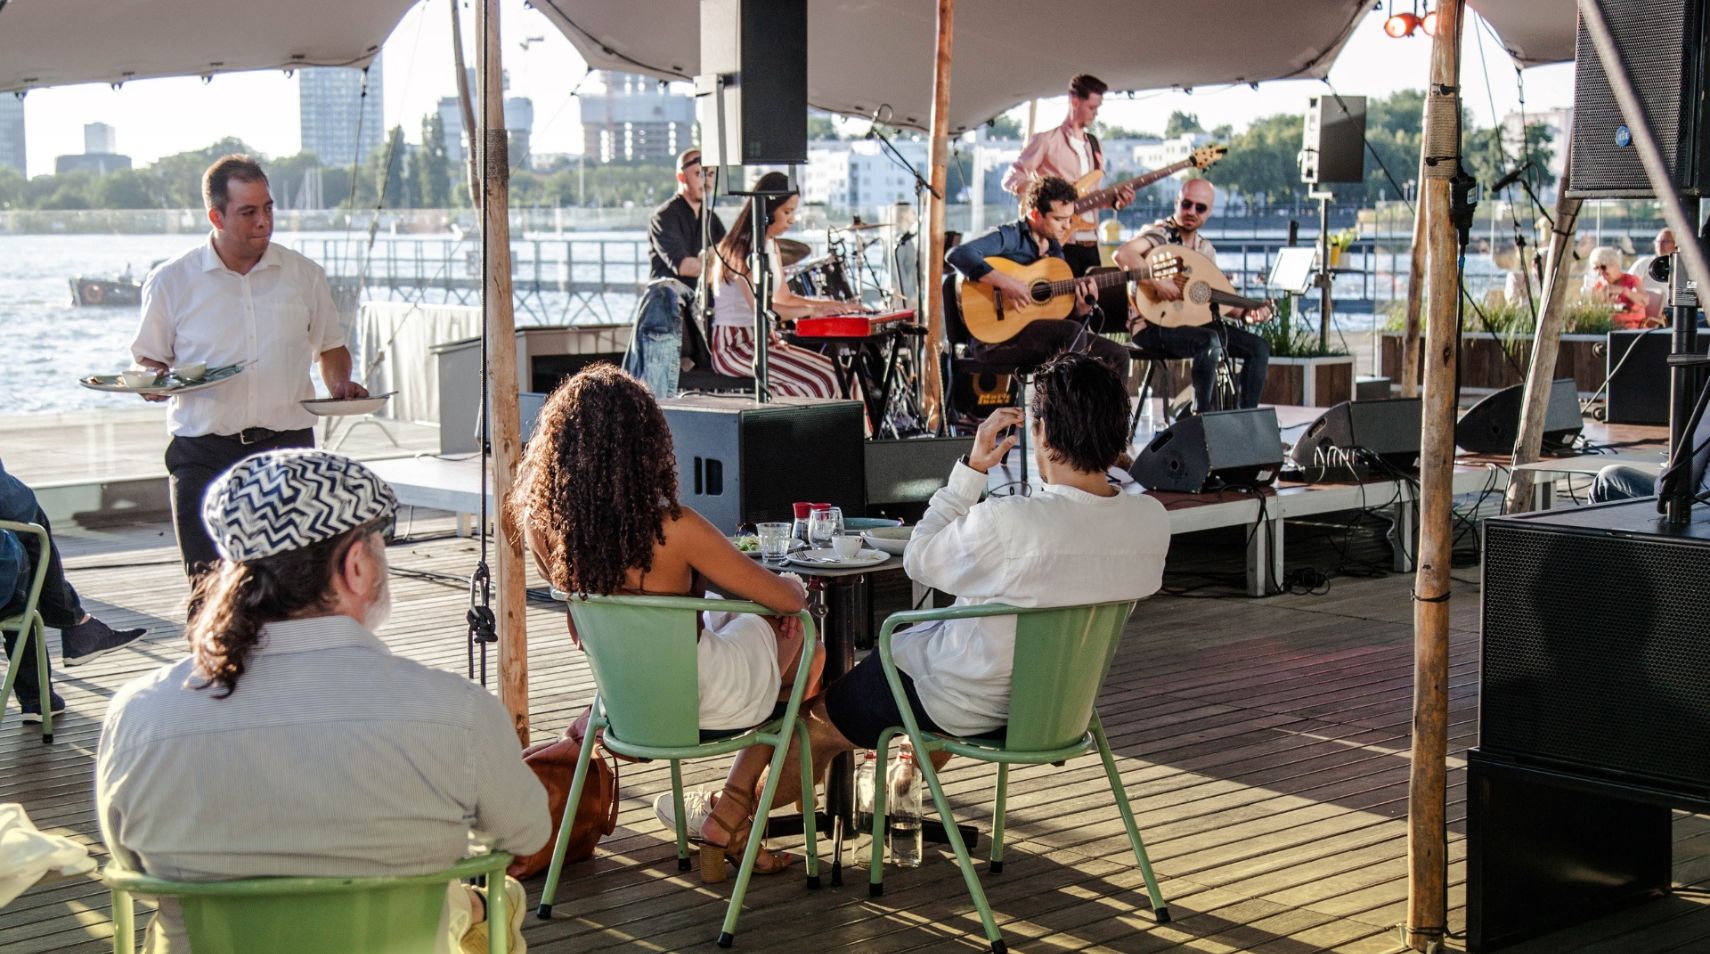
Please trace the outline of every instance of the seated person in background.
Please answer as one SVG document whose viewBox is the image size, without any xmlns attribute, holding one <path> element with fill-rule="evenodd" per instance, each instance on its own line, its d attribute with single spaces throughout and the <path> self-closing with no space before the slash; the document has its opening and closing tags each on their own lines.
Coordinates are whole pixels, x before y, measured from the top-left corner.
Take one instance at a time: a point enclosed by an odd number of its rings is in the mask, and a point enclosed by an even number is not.
<svg viewBox="0 0 1710 954">
<path fill-rule="evenodd" d="M 773 574 L 736 549 L 706 518 L 678 502 L 674 450 L 664 413 L 641 383 L 611 365 L 594 365 L 564 382 L 546 401 L 524 459 L 523 474 L 506 505 L 506 518 L 521 529 L 543 575 L 562 592 L 587 595 L 632 594 L 700 596 L 712 585 L 733 598 L 755 601 L 783 615 L 801 611 L 807 594 L 798 580 Z M 779 701 L 787 698 L 803 651 L 823 655 L 819 644 L 807 644 L 797 619 L 720 614 L 710 617 L 698 637 L 700 728 L 708 730 L 746 729 L 766 721 Z M 770 748 L 755 746 L 737 753 L 721 796 L 697 795 L 684 803 L 690 832 L 739 861 L 750 835 L 757 782 L 771 756 Z M 761 851 L 754 871 L 777 874 L 794 862 L 792 855 Z M 655 805 L 663 823 L 674 829 L 671 796 L 666 792 Z"/>
<path fill-rule="evenodd" d="M 1591 251 L 1590 268 L 1593 278 L 1588 288 L 1590 298 L 1617 306 L 1611 317 L 1615 328 L 1632 329 L 1660 326 L 1660 322 L 1648 321 L 1646 314 L 1647 298 L 1636 276 L 1622 272 L 1619 252 L 1611 246 L 1600 246 Z"/>
<path fill-rule="evenodd" d="M 275 450 L 245 459 L 213 481 L 202 514 L 222 560 L 198 581 L 199 609 L 189 624 L 190 656 L 122 687 L 109 705 L 96 768 L 97 807 L 103 838 L 117 861 L 135 870 L 174 880 L 220 880 L 268 876 L 411 875 L 444 870 L 466 854 L 472 827 L 509 853 L 532 854 L 552 836 L 545 789 L 523 762 L 512 722 L 496 697 L 462 677 L 394 656 L 374 633 L 391 608 L 383 531 L 397 508 L 391 488 L 354 459 L 314 450 Z M 456 882 L 448 886 L 446 923 L 468 952 L 487 950 L 484 899 Z M 149 930 L 149 954 L 188 951 L 177 904 L 165 898 Z M 523 950 L 518 926 L 527 903 L 520 884 L 507 880 L 513 950 Z"/>
<path fill-rule="evenodd" d="M 1046 257 L 1064 258 L 1062 243 L 1074 221 L 1073 205 L 1078 196 L 1073 185 L 1060 178 L 1047 175 L 1031 181 L 1021 196 L 1022 217 L 955 246 L 946 254 L 946 263 L 965 278 L 994 287 L 1013 307 L 1024 308 L 1034 304 L 1027 286 L 1019 280 L 997 271 L 984 260 L 995 256 L 1026 266 Z M 1126 348 L 1092 332 L 1085 320 L 1097 290 L 1090 279 L 1077 284 L 1073 319 L 1034 319 L 1007 341 L 993 345 L 976 339 L 969 344 L 970 359 L 1037 366 L 1061 351 L 1087 351 L 1120 374 L 1127 367 L 1128 355 Z"/>
<path fill-rule="evenodd" d="M 699 219 L 706 186 L 713 174 L 702 166 L 700 149 L 690 148 L 678 156 L 677 190 L 673 197 L 654 210 L 649 222 L 650 278 L 672 278 L 692 287 L 701 273 L 701 231 Z M 716 213 L 708 210 L 710 240 L 717 244 L 727 231 Z"/>
<path fill-rule="evenodd" d="M 1665 227 L 1658 232 L 1654 238 L 1654 254 L 1637 258 L 1627 272 L 1640 280 L 1641 287 L 1648 293 L 1659 295 L 1665 305 L 1667 296 L 1667 283 L 1655 279 L 1650 276 L 1650 265 L 1658 258 L 1674 254 L 1678 249 L 1672 230 Z"/>
<path fill-rule="evenodd" d="M 0 461 L 0 519 L 40 525 L 50 533 L 46 554 L 39 552 L 40 538 L 31 533 L 17 534 L 0 530 L 0 619 L 23 612 L 36 567 L 45 559 L 48 566 L 36 607 L 45 625 L 61 631 L 61 655 L 64 666 L 72 668 L 133 643 L 147 633 L 145 628 L 115 630 L 83 609 L 78 593 L 67 580 L 58 549 L 52 539 L 51 523 L 28 485 L 7 472 Z M 42 722 L 38 680 L 51 677 L 51 673 L 39 673 L 34 647 L 12 663 L 19 667 L 13 691 L 21 706 L 23 723 Z M 65 711 L 65 702 L 50 689 L 51 710 L 55 716 Z M 4 644 L 8 657 L 14 656 L 18 635 L 8 630 Z"/>
<path fill-rule="evenodd" d="M 1590 503 L 1601 503 L 1656 495 L 1657 476 L 1649 471 L 1627 465 L 1614 464 L 1603 467 L 1596 475 L 1589 496 Z"/>
<path fill-rule="evenodd" d="M 955 595 L 957 605 L 1004 603 L 1022 607 L 1061 606 L 1144 598 L 1158 590 L 1171 533 L 1163 506 L 1150 496 L 1125 493 L 1107 481 L 1106 472 L 1127 444 L 1127 396 L 1120 377 L 1087 355 L 1064 354 L 1041 366 L 1033 382 L 1033 435 L 1046 485 L 1035 495 L 980 498 L 987 485 L 986 471 L 1003 458 L 1018 439 L 1002 432 L 1024 424 L 1020 408 L 999 408 L 979 426 L 973 449 L 934 496 L 903 554 L 905 569 L 915 582 Z M 991 732 L 1007 725 L 1016 622 L 1012 616 L 927 623 L 896 633 L 892 644 L 904 689 L 924 731 L 968 736 Z M 837 752 L 875 746 L 882 729 L 903 723 L 875 652 L 830 686 L 808 714 L 816 776 Z M 779 802 L 795 799 L 801 773 L 792 759 L 779 780 Z"/>
</svg>

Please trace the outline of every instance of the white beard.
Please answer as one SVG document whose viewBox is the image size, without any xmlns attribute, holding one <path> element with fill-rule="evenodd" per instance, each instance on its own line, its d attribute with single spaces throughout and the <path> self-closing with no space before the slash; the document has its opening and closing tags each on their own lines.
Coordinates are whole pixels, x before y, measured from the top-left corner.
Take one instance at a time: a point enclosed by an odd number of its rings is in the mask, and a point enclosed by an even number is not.
<svg viewBox="0 0 1710 954">
<path fill-rule="evenodd" d="M 382 579 L 379 591 L 370 605 L 362 622 L 365 628 L 373 632 L 377 632 L 388 622 L 392 608 L 392 602 L 388 575 Z"/>
</svg>

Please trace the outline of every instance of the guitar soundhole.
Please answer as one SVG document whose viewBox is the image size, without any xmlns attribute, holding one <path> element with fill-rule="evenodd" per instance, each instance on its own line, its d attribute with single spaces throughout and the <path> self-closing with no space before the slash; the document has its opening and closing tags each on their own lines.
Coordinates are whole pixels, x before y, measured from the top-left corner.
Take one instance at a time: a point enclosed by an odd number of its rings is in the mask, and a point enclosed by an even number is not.
<svg viewBox="0 0 1710 954">
<path fill-rule="evenodd" d="M 1194 282 L 1189 285 L 1187 291 L 1187 298 L 1197 304 L 1207 304 L 1211 298 L 1211 288 L 1203 282 Z"/>
<path fill-rule="evenodd" d="M 1047 302 L 1051 297 L 1050 290 L 1048 284 L 1044 282 L 1035 282 L 1030 287 L 1030 294 L 1033 301 L 1037 304 Z"/>
</svg>

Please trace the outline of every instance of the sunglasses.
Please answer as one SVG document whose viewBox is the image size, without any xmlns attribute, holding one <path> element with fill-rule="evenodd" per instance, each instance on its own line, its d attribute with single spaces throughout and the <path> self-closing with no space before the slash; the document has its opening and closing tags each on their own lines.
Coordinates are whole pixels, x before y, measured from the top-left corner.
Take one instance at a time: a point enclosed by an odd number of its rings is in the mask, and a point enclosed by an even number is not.
<svg viewBox="0 0 1710 954">
<path fill-rule="evenodd" d="M 1180 209 L 1184 211 L 1191 210 L 1203 215 L 1210 211 L 1210 206 L 1204 203 L 1196 202 L 1185 198 L 1180 201 Z"/>
</svg>

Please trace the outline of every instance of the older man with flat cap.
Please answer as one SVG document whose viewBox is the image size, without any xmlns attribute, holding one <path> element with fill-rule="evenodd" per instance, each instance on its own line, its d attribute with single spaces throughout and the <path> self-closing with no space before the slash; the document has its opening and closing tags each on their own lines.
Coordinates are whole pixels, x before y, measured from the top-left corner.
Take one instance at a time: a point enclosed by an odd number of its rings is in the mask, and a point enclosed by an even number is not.
<svg viewBox="0 0 1710 954">
<path fill-rule="evenodd" d="M 391 607 L 383 532 L 397 507 L 392 490 L 360 462 L 313 450 L 279 450 L 244 459 L 213 482 L 202 515 L 221 559 L 198 584 L 199 608 L 188 627 L 189 657 L 128 684 L 112 700 L 101 740 L 96 775 L 98 813 L 104 839 L 118 863 L 175 880 L 215 880 L 264 876 L 408 875 L 442 870 L 464 855 L 472 828 L 491 839 L 497 849 L 525 855 L 539 849 L 551 835 L 544 788 L 521 761 L 518 741 L 498 700 L 462 677 L 396 657 L 375 634 Z M 487 950 L 483 897 L 449 886 L 444 949 Z M 149 932 L 150 953 L 187 951 L 176 906 L 165 900 Z M 526 905 L 521 886 L 509 881 L 513 950 L 523 950 L 517 928 Z"/>
</svg>

